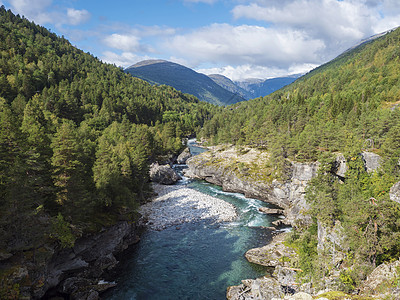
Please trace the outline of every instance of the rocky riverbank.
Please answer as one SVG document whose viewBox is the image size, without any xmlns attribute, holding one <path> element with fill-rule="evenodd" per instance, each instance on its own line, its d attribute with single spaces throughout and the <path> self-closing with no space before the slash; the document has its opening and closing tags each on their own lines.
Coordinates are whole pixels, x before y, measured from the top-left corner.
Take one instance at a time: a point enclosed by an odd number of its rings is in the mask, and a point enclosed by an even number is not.
<svg viewBox="0 0 400 300">
<path fill-rule="evenodd" d="M 276 180 L 272 164 L 268 153 L 257 149 L 229 146 L 216 146 L 209 150 L 209 151 L 193 157 L 187 160 L 188 169 L 184 174 L 189 177 L 203 179 L 211 183 L 222 186 L 223 190 L 229 192 L 236 192 L 243 193 L 246 197 L 250 197 L 265 201 L 275 205 L 283 209 L 283 213 L 286 217 L 282 223 L 287 225 L 296 226 L 303 226 L 310 223 L 311 219 L 307 213 L 309 206 L 305 200 L 305 191 L 308 181 L 317 175 L 318 162 L 306 163 L 290 163 L 286 171 L 285 180 Z"/>
<path fill-rule="evenodd" d="M 183 185 L 170 185 L 170 186 L 153 183 L 153 188 L 157 196 L 150 202 L 142 206 L 139 210 L 145 221 L 145 225 L 154 230 L 161 230 L 171 226 L 178 226 L 184 223 L 204 221 L 215 223 L 232 221 L 238 216 L 234 206 L 222 200 L 202 193 L 192 189 L 188 188 Z"/>
</svg>

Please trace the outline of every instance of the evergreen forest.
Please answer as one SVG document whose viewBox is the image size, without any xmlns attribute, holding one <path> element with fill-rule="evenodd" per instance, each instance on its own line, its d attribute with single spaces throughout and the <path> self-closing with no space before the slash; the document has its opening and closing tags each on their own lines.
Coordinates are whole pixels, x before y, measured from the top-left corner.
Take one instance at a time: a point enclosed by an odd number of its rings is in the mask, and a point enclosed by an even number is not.
<svg viewBox="0 0 400 300">
<path fill-rule="evenodd" d="M 268 96 L 226 107 L 205 123 L 201 131 L 202 136 L 213 144 L 225 143 L 239 145 L 248 145 L 269 151 L 274 171 L 271 175 L 286 181 L 289 161 L 302 162 L 320 161 L 319 175 L 311 181 L 306 194 L 307 201 L 311 206 L 312 225 L 305 228 L 300 226 L 293 231 L 289 243 L 296 248 L 300 256 L 297 266 L 303 270 L 304 281 L 313 281 L 316 285 L 323 284 L 323 277 L 336 267 L 331 265 L 332 253 L 321 254 L 317 249 L 318 236 L 317 227 L 318 222 L 328 228 L 333 228 L 337 222 L 342 225 L 346 233 L 343 250 L 348 253 L 341 276 L 343 289 L 352 290 L 379 264 L 398 259 L 400 255 L 400 204 L 389 199 L 390 188 L 400 179 L 400 109 L 400 28 L 347 51 L 332 61 L 315 69 L 288 86 Z M 366 151 L 378 154 L 381 158 L 380 168 L 374 172 L 367 172 L 361 154 Z M 343 178 L 335 174 L 336 157 L 341 154 L 345 156 L 348 168 Z"/>
<path fill-rule="evenodd" d="M 182 139 L 193 134 L 210 115 L 214 105 L 199 101 L 191 95 L 183 94 L 168 86 L 153 87 L 146 82 L 126 74 L 119 67 L 103 63 L 91 55 L 75 48 L 65 39 L 3 8 L 0 9 L 0 221 L 0 252 L 4 255 L 41 247 L 45 243 L 57 242 L 60 248 L 72 246 L 77 238 L 89 232 L 94 232 L 119 220 L 135 221 L 135 208 L 151 194 L 149 175 L 149 164 L 156 160 L 167 160 L 180 152 L 183 148 Z"/>
<path fill-rule="evenodd" d="M 345 291 L 352 291 L 376 265 L 398 259 L 400 255 L 400 205 L 389 197 L 390 188 L 400 180 L 400 75 L 400 28 L 347 51 L 332 61 L 314 70 L 271 95 L 223 107 L 200 101 L 192 95 L 182 93 L 166 85 L 154 86 L 130 75 L 114 65 L 104 63 L 92 55 L 77 49 L 65 39 L 1 6 L 0 11 L 0 259 L 16 253 L 36 255 L 35 251 L 50 243 L 60 249 L 72 247 L 78 238 L 122 220 L 137 221 L 136 208 L 152 194 L 149 176 L 149 165 L 155 161 L 168 161 L 183 150 L 182 139 L 196 135 L 213 144 L 245 145 L 268 151 L 271 163 L 264 169 L 275 173 L 268 174 L 282 181 L 286 180 L 291 161 L 302 162 L 320 161 L 318 175 L 311 182 L 306 193 L 312 219 L 311 225 L 295 227 L 287 242 L 298 251 L 299 259 L 294 267 L 301 268 L 304 281 L 311 281 L 317 286 L 332 267 L 330 254 L 317 251 L 318 222 L 330 229 L 340 222 L 346 233 L 344 244 L 347 254 L 340 277 Z M 368 151 L 381 156 L 380 169 L 367 173 L 361 153 Z M 345 157 L 348 169 L 343 178 L 333 171 L 339 153 Z M 13 297 L 2 292 L 13 289 L 5 279 L 8 275 L 0 272 L 0 298 Z"/>
</svg>

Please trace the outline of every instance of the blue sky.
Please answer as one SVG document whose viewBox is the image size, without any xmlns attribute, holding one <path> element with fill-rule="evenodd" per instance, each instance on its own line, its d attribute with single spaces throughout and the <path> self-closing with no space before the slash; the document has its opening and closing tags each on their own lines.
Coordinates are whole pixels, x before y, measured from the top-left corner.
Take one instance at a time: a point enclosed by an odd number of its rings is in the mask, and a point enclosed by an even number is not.
<svg viewBox="0 0 400 300">
<path fill-rule="evenodd" d="M 173 61 L 207 74 L 218 73 L 235 80 L 242 80 L 246 78 L 268 78 L 304 72 L 332 59 L 361 40 L 370 36 L 393 28 L 400 25 L 400 7 L 397 0 L 233 0 L 118 0 L 114 1 L 90 0 L 0 0 L 0 4 L 70 40 L 72 44 L 104 61 L 125 67 L 145 59 L 164 59 Z"/>
</svg>

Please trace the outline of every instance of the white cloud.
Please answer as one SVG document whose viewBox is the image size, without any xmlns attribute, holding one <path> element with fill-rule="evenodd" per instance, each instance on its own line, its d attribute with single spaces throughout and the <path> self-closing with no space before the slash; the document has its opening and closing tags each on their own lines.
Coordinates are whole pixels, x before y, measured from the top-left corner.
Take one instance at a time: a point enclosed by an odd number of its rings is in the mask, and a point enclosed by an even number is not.
<svg viewBox="0 0 400 300">
<path fill-rule="evenodd" d="M 43 24 L 52 22 L 53 18 L 52 14 L 47 12 L 48 7 L 52 5 L 52 0 L 10 0 L 9 2 L 13 9 L 13 11 L 23 16 L 40 24 Z"/>
<path fill-rule="evenodd" d="M 287 67 L 293 63 L 312 62 L 318 61 L 317 52 L 323 50 L 324 46 L 322 41 L 315 39 L 311 39 L 301 31 L 295 30 L 278 30 L 257 26 L 241 25 L 243 26 L 233 26 L 226 24 L 214 24 L 184 35 L 178 35 L 168 40 L 165 45 L 173 53 L 178 53 L 183 57 L 193 62 L 201 63 L 207 61 L 216 64 L 222 63 L 232 65 L 244 64 L 268 66 L 278 64 L 283 67 Z"/>
<path fill-rule="evenodd" d="M 382 1 L 370 0 L 287 0 L 283 1 L 271 0 L 259 0 L 257 1 L 245 1 L 247 4 L 238 5 L 232 9 L 232 13 L 235 19 L 250 19 L 265 22 L 270 29 L 274 31 L 281 31 L 285 29 L 293 31 L 300 31 L 311 40 L 317 40 L 323 43 L 322 51 L 317 51 L 313 53 L 319 58 L 312 62 L 319 63 L 327 61 L 333 58 L 345 50 L 356 44 L 361 40 L 370 36 L 387 30 L 400 25 L 400 8 L 397 0 L 386 0 Z"/>
<path fill-rule="evenodd" d="M 140 61 L 150 59 L 152 58 L 148 56 L 141 56 L 134 54 L 136 53 L 128 52 L 123 52 L 120 54 L 118 54 L 114 52 L 108 51 L 104 51 L 101 60 L 108 63 L 114 64 L 121 67 L 127 67 L 132 65 Z"/>
<path fill-rule="evenodd" d="M 67 11 L 67 16 L 71 25 L 77 25 L 85 22 L 89 20 L 90 18 L 90 13 L 86 10 L 77 10 L 72 8 L 68 8 Z"/>
<path fill-rule="evenodd" d="M 207 75 L 214 74 L 220 74 L 225 76 L 229 78 L 234 81 L 242 81 L 249 78 L 258 78 L 265 79 L 285 76 L 293 74 L 300 74 L 305 73 L 313 69 L 319 65 L 313 64 L 295 64 L 289 68 L 269 67 L 246 64 L 243 65 L 235 66 L 230 65 L 218 68 L 198 69 L 196 71 Z"/>
<path fill-rule="evenodd" d="M 13 11 L 41 25 L 48 24 L 54 24 L 58 26 L 65 24 L 74 25 L 78 25 L 90 19 L 90 13 L 86 10 L 77 10 L 72 8 L 62 9 L 63 10 L 53 8 L 53 0 L 10 0 L 9 2 L 12 7 Z"/>
<path fill-rule="evenodd" d="M 104 38 L 104 43 L 109 47 L 121 50 L 128 52 L 132 52 L 139 51 L 140 47 L 140 38 L 137 37 L 133 35 L 127 35 L 114 33 L 114 34 L 108 36 Z"/>
</svg>

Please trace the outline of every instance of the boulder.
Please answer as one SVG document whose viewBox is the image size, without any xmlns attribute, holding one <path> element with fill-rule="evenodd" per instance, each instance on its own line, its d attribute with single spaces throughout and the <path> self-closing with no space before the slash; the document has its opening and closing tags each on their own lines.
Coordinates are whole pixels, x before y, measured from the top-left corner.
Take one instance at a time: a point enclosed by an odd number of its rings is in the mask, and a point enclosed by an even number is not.
<svg viewBox="0 0 400 300">
<path fill-rule="evenodd" d="M 343 154 L 338 154 L 336 157 L 334 165 L 334 173 L 338 176 L 343 178 L 344 176 L 345 178 L 345 174 L 348 169 L 347 163 L 346 159 Z"/>
<path fill-rule="evenodd" d="M 150 167 L 150 177 L 151 181 L 167 185 L 173 184 L 182 178 L 177 174 L 177 172 L 176 171 L 172 169 L 170 165 L 160 165 L 156 162 L 157 163 L 153 163 Z"/>
<path fill-rule="evenodd" d="M 381 158 L 379 155 L 372 152 L 362 152 L 361 155 L 365 163 L 365 167 L 367 171 L 369 173 L 376 170 L 380 167 L 381 159 Z"/>
<path fill-rule="evenodd" d="M 300 293 L 296 293 L 293 295 L 284 297 L 284 300 L 312 300 L 313 298 L 310 294 L 303 292 L 298 292 Z"/>
<path fill-rule="evenodd" d="M 284 212 L 284 210 L 280 209 L 273 209 L 265 207 L 260 207 L 258 210 L 263 213 L 266 214 L 274 215 L 277 214 L 283 214 Z"/>
<path fill-rule="evenodd" d="M 382 299 L 389 295 L 395 297 L 392 299 L 399 299 L 400 294 L 400 290 L 397 288 L 397 284 L 393 283 L 400 278 L 400 259 L 391 263 L 384 263 L 375 268 L 367 278 L 362 284 L 360 289 L 362 294 L 378 296 Z"/>
<path fill-rule="evenodd" d="M 296 278 L 297 278 L 297 274 L 295 269 L 291 268 L 283 267 L 279 265 L 275 267 L 275 269 L 273 273 L 273 277 L 288 291 L 296 291 L 297 287 Z"/>
<path fill-rule="evenodd" d="M 282 299 L 284 295 L 282 288 L 279 282 L 273 278 L 267 277 L 262 277 L 262 278 L 242 280 L 242 284 L 235 286 L 228 287 L 226 296 L 228 300 L 269 300 L 275 298 Z"/>
<path fill-rule="evenodd" d="M 187 160 L 188 159 L 192 156 L 190 152 L 190 150 L 191 149 L 187 148 L 178 156 L 177 161 L 178 164 L 185 164 Z"/>
<path fill-rule="evenodd" d="M 400 204 L 400 181 L 396 183 L 391 187 L 389 195 L 391 200 L 396 202 Z"/>
<path fill-rule="evenodd" d="M 255 248 L 248 250 L 245 254 L 246 259 L 250 262 L 255 263 L 261 265 L 272 267 L 280 266 L 285 267 L 290 267 L 290 261 L 297 256 L 296 252 L 292 249 L 284 245 L 285 238 L 286 234 L 282 233 L 274 237 L 270 244 L 259 248 Z"/>
<path fill-rule="evenodd" d="M 308 181 L 310 180 L 317 175 L 318 168 L 319 164 L 318 162 L 314 162 L 312 163 L 294 163 L 292 164 L 293 168 L 292 180 L 296 179 L 300 181 Z"/>
</svg>

